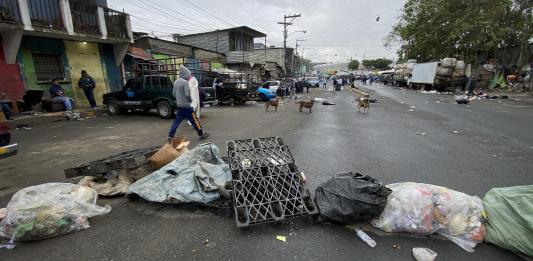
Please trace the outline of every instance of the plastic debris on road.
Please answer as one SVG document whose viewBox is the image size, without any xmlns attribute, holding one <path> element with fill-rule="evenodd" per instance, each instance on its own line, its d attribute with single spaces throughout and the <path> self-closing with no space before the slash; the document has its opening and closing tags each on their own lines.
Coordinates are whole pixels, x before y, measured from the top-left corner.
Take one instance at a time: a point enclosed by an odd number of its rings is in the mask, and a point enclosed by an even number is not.
<svg viewBox="0 0 533 261">
<path fill-rule="evenodd" d="M 417 261 L 432 261 L 436 259 L 437 255 L 437 253 L 432 250 L 428 248 L 413 248 L 413 255 Z"/>
<path fill-rule="evenodd" d="M 211 143 L 207 143 L 198 146 L 192 150 L 187 152 L 162 168 L 139 180 L 131 185 L 128 190 L 127 194 L 135 194 L 148 201 L 166 203 L 187 203 L 191 202 L 202 203 L 208 203 L 220 198 L 220 194 L 219 190 L 224 189 L 225 184 L 232 179 L 229 167 L 221 158 L 218 146 Z"/>
<path fill-rule="evenodd" d="M 280 241 L 285 242 L 287 241 L 286 236 L 277 235 L 276 238 L 276 240 Z"/>
<path fill-rule="evenodd" d="M 362 221 L 367 221 L 379 217 L 387 203 L 387 197 L 391 194 L 391 190 L 382 185 L 375 179 L 371 177 L 357 173 L 350 172 L 335 175 L 324 183 L 318 186 L 315 193 L 315 201 L 320 211 L 320 218 L 337 223 L 348 224 L 353 224 Z"/>
<path fill-rule="evenodd" d="M 360 229 L 354 229 L 354 232 L 355 230 L 357 236 L 369 246 L 373 248 L 377 246 L 377 245 L 376 241 L 369 236 L 365 232 Z"/>
<path fill-rule="evenodd" d="M 495 188 L 490 190 L 483 199 L 483 203 L 485 210 L 487 220 L 485 241 L 509 250 L 523 253 L 533 258 L 533 185 L 527 186 L 522 186 L 503 188 Z"/>
<path fill-rule="evenodd" d="M 380 217 L 372 221 L 372 225 L 387 232 L 407 232 L 419 234 L 428 234 L 437 233 L 449 239 L 468 252 L 473 252 L 474 247 L 483 240 L 485 232 L 485 220 L 483 216 L 483 205 L 480 199 L 476 196 L 472 196 L 443 187 L 433 185 L 418 183 L 407 182 L 387 185 L 392 190 L 392 194 L 388 198 L 388 202 L 386 207 Z"/>
<path fill-rule="evenodd" d="M 96 191 L 90 188 L 68 183 L 47 183 L 41 185 L 29 187 L 23 189 L 14 194 L 7 206 L 7 212 L 6 217 L 0 222 L 0 236 L 12 239 L 15 241 L 28 241 L 39 240 L 54 237 L 89 228 L 88 218 L 109 213 L 112 208 L 108 205 L 102 207 L 95 204 L 98 196 Z"/>
</svg>

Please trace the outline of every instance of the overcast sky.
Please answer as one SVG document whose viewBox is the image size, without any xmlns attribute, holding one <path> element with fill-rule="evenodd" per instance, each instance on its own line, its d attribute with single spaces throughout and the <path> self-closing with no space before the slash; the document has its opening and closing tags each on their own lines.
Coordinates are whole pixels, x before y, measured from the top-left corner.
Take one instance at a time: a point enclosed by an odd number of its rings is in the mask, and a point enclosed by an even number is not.
<svg viewBox="0 0 533 261">
<path fill-rule="evenodd" d="M 396 48 L 390 49 L 384 48 L 382 43 L 383 37 L 387 35 L 400 13 L 405 0 L 302 0 L 296 1 L 280 0 L 127 0 L 108 0 L 110 7 L 119 10 L 124 10 L 131 15 L 133 30 L 152 33 L 161 38 L 169 38 L 172 33 L 188 34 L 245 25 L 267 34 L 267 45 L 283 46 L 282 26 L 276 23 L 283 20 L 283 14 L 301 13 L 302 17 L 294 20 L 294 24 L 289 27 L 289 33 L 306 30 L 307 34 L 295 33 L 289 36 L 287 45 L 294 48 L 296 39 L 306 39 L 299 48 L 299 53 L 316 62 L 326 62 L 330 63 L 343 62 L 350 58 L 362 60 L 364 56 L 368 59 L 384 57 L 396 59 Z M 264 42 L 264 39 L 256 39 L 256 42 Z M 375 20 L 379 15 L 380 21 Z"/>
</svg>

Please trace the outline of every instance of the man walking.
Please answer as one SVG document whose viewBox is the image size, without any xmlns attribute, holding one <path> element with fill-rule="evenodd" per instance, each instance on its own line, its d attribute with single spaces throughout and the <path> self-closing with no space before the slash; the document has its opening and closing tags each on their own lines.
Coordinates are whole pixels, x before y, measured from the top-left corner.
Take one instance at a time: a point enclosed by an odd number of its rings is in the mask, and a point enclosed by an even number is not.
<svg viewBox="0 0 533 261">
<path fill-rule="evenodd" d="M 78 82 L 78 88 L 82 88 L 84 92 L 86 97 L 90 104 L 91 108 L 95 109 L 97 108 L 95 98 L 94 99 L 95 80 L 89 75 L 88 74 L 86 70 L 82 70 L 81 73 L 81 77 Z"/>
<path fill-rule="evenodd" d="M 174 137 L 178 127 L 185 118 L 190 122 L 197 132 L 200 138 L 201 139 L 205 139 L 211 136 L 207 133 L 204 133 L 203 129 L 191 105 L 192 100 L 190 87 L 189 86 L 189 80 L 192 78 L 191 73 L 185 66 L 180 66 L 179 73 L 179 77 L 174 83 L 173 91 L 173 95 L 176 99 L 177 109 L 176 117 L 172 125 L 168 134 L 168 142 L 170 143 Z"/>
</svg>

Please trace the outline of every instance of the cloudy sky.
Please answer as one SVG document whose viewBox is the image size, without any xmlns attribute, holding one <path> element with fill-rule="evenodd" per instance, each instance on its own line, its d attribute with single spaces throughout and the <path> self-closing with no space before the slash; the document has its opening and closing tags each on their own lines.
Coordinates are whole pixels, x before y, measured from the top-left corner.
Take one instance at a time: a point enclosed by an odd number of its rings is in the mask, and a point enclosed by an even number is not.
<svg viewBox="0 0 533 261">
<path fill-rule="evenodd" d="M 365 57 L 371 59 L 383 57 L 396 59 L 396 48 L 388 49 L 384 48 L 382 43 L 383 37 L 387 35 L 400 13 L 405 0 L 265 0 L 108 0 L 110 7 L 119 10 L 123 10 L 131 15 L 132 24 L 134 31 L 143 31 L 151 33 L 161 38 L 169 38 L 172 33 L 188 34 L 245 25 L 267 34 L 267 45 L 282 46 L 282 26 L 276 23 L 283 20 L 283 14 L 301 13 L 302 17 L 295 19 L 289 29 L 288 46 L 295 47 L 295 39 L 306 39 L 299 48 L 299 53 L 316 62 L 325 62 L 332 63 L 343 62 L 351 58 L 361 60 Z M 296 32 L 306 30 L 306 34 Z M 265 42 L 261 38 L 255 42 Z M 379 21 L 375 20 L 380 17 Z"/>
</svg>

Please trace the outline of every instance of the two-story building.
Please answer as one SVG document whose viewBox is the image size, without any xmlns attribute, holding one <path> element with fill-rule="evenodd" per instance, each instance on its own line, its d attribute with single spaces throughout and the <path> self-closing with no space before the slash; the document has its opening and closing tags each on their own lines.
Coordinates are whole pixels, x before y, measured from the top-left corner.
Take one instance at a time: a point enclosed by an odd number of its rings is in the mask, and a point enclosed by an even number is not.
<svg viewBox="0 0 533 261">
<path fill-rule="evenodd" d="M 226 64 L 229 69 L 235 70 L 240 72 L 261 75 L 264 73 L 264 67 L 266 63 L 264 57 L 258 57 L 254 52 L 254 39 L 259 38 L 264 38 L 266 42 L 266 34 L 255 30 L 246 26 L 232 28 L 195 34 L 185 35 L 178 37 L 178 42 L 189 45 L 225 54 L 226 58 Z"/>
<path fill-rule="evenodd" d="M 0 92 L 5 92 L 10 99 L 20 100 L 25 90 L 42 89 L 47 96 L 51 78 L 59 78 L 62 85 L 68 95 L 74 98 L 79 105 L 88 105 L 82 91 L 76 88 L 81 70 L 86 70 L 96 81 L 95 97 L 100 105 L 102 96 L 106 92 L 121 88 L 123 81 L 121 66 L 129 45 L 133 40 L 129 15 L 115 10 L 109 9 L 105 0 L 0 0 L 0 83 Z"/>
<path fill-rule="evenodd" d="M 286 75 L 293 75 L 295 67 L 295 61 L 296 59 L 293 48 L 273 47 L 267 48 L 263 45 L 255 45 L 259 48 L 254 49 L 254 53 L 257 57 L 264 56 L 263 60 L 265 60 L 266 64 L 265 69 L 270 77 L 270 78 L 274 79 L 278 79 Z"/>
</svg>

